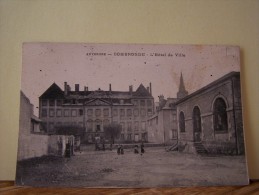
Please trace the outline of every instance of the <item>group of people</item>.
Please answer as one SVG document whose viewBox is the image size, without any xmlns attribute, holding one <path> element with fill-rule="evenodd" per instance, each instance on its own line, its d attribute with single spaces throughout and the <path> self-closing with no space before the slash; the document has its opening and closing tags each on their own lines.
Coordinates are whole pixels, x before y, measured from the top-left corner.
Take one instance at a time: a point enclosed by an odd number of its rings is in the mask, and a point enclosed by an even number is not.
<svg viewBox="0 0 259 195">
<path fill-rule="evenodd" d="M 124 154 L 124 150 L 122 145 L 119 145 L 117 149 L 117 154 L 119 155 L 123 155 Z"/>
<path fill-rule="evenodd" d="M 122 145 L 118 145 L 117 152 L 118 155 L 123 155 L 124 154 L 124 150 Z M 140 150 L 141 155 L 144 154 L 145 150 L 144 149 L 144 145 L 142 142 L 140 146 Z M 135 145 L 134 148 L 134 152 L 135 154 L 139 154 L 139 146 L 137 145 Z"/>
<path fill-rule="evenodd" d="M 142 142 L 140 146 L 140 151 L 141 155 L 144 154 L 145 150 L 144 149 L 144 145 Z M 134 153 L 137 154 L 139 153 L 138 145 L 135 145 L 134 148 Z"/>
</svg>

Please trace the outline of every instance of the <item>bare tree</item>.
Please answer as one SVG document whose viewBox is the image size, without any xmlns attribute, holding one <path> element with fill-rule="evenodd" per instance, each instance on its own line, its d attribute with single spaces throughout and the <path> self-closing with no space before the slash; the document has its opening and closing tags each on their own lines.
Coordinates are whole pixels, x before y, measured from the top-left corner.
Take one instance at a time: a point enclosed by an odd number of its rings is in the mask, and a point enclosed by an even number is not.
<svg viewBox="0 0 259 195">
<path fill-rule="evenodd" d="M 105 125 L 104 128 L 104 134 L 105 138 L 110 139 L 111 139 L 112 144 L 114 144 L 114 140 L 120 136 L 121 132 L 121 127 L 120 125 L 115 123 L 110 123 L 112 124 Z"/>
</svg>

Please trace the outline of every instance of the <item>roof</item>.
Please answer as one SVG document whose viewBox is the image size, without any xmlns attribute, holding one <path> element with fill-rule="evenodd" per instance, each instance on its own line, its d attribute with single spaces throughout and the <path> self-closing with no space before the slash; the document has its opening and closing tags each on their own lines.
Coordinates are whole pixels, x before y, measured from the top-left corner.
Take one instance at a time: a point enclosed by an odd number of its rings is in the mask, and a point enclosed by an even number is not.
<svg viewBox="0 0 259 195">
<path fill-rule="evenodd" d="M 51 99 L 60 98 L 64 98 L 64 93 L 60 87 L 55 83 L 54 83 L 38 98 L 45 99 Z"/>
<path fill-rule="evenodd" d="M 146 97 L 152 98 L 152 96 L 146 88 L 141 84 L 137 89 L 135 92 L 125 91 L 105 91 L 98 89 L 100 90 L 90 91 L 69 91 L 67 96 L 65 96 L 64 92 L 57 84 L 53 83 L 40 97 L 42 99 L 59 99 L 57 98 L 64 99 L 62 98 L 71 99 L 83 99 L 87 98 L 91 99 L 94 98 L 111 99 L 109 98 L 116 99 L 130 99 L 133 97 L 143 97 L 148 98 Z"/>
<path fill-rule="evenodd" d="M 194 96 L 201 93 L 206 90 L 212 87 L 229 79 L 233 77 L 240 77 L 240 72 L 233 72 L 235 71 L 231 72 L 223 76 L 209 84 L 190 94 L 179 100 L 175 103 L 176 105 L 185 101 L 188 99 L 189 99 Z"/>
<path fill-rule="evenodd" d="M 152 97 L 152 96 L 149 92 L 143 85 L 144 84 L 140 84 L 140 85 L 137 89 L 133 94 L 133 96 L 142 96 L 147 97 L 145 96 Z"/>
</svg>

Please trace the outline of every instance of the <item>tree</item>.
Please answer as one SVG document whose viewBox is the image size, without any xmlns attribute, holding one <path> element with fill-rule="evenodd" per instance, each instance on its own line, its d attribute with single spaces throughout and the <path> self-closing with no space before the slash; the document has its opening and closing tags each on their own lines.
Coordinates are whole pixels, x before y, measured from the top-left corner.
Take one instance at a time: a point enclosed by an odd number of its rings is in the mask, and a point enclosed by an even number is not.
<svg viewBox="0 0 259 195">
<path fill-rule="evenodd" d="M 111 139 L 112 144 L 114 144 L 114 139 L 118 138 L 120 135 L 121 131 L 121 127 L 120 125 L 115 123 L 110 123 L 112 124 L 105 125 L 104 128 L 104 134 L 105 138 L 110 139 Z"/>
<path fill-rule="evenodd" d="M 65 126 L 57 126 L 55 127 L 56 131 L 56 134 L 61 135 L 67 135 L 82 136 L 84 133 L 84 128 L 77 125 L 65 125 L 67 126 L 63 125 Z"/>
</svg>

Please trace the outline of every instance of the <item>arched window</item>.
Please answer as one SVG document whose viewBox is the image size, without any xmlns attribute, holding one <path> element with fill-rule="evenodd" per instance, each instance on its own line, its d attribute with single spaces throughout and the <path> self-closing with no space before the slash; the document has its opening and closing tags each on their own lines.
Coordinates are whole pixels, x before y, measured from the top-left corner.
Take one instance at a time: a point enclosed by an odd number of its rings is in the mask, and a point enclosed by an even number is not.
<svg viewBox="0 0 259 195">
<path fill-rule="evenodd" d="M 200 110 L 198 106 L 195 106 L 193 110 L 193 124 L 194 132 L 201 132 L 201 114 Z"/>
<path fill-rule="evenodd" d="M 227 118 L 226 105 L 225 101 L 221 98 L 217 98 L 214 103 L 213 107 L 214 115 L 214 130 L 217 131 L 227 131 L 228 129 L 228 122 Z"/>
<path fill-rule="evenodd" d="M 180 112 L 179 117 L 179 124 L 180 132 L 185 132 L 185 117 L 183 112 Z"/>
</svg>

